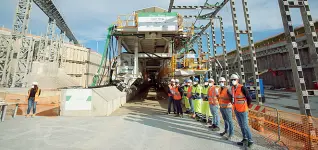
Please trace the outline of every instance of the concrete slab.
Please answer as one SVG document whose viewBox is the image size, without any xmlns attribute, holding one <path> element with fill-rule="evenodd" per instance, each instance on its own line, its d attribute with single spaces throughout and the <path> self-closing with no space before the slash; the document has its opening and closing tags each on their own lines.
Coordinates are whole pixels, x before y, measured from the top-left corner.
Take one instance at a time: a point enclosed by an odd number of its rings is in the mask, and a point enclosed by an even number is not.
<svg viewBox="0 0 318 150">
<path fill-rule="evenodd" d="M 141 94 L 143 95 L 130 102 L 112 114 L 114 116 L 102 117 L 44 117 L 26 118 L 19 116 L 15 119 L 8 120 L 0 123 L 0 141 L 1 149 L 6 150 L 18 150 L 22 149 L 27 150 L 35 150 L 40 149 L 51 150 L 59 149 L 82 150 L 92 149 L 115 150 L 129 149 L 134 150 L 159 150 L 166 149 L 191 150 L 204 149 L 209 150 L 230 149 L 242 149 L 234 143 L 241 140 L 240 130 L 236 127 L 236 135 L 232 141 L 228 141 L 219 136 L 219 134 L 208 129 L 206 125 L 189 118 L 178 118 L 167 115 L 162 115 L 165 111 L 166 102 L 160 95 L 156 95 L 161 101 L 152 100 L 153 94 Z M 280 147 L 271 145 L 264 140 L 264 138 L 254 133 L 253 137 L 256 144 L 253 149 L 257 150 L 280 149 Z"/>
<path fill-rule="evenodd" d="M 25 118 L 21 117 L 0 123 L 1 132 L 0 133 L 0 141 L 1 149 L 6 150 L 18 150 L 23 149 L 27 150 L 44 149 L 48 150 L 63 149 L 70 149 L 74 150 L 81 149 L 130 149 L 134 150 L 179 149 L 189 150 L 202 149 L 239 149 L 240 147 L 236 146 L 235 142 L 222 139 L 218 134 L 208 130 L 204 125 L 189 119 L 177 119 L 171 116 L 149 115 L 133 115 L 102 117 L 57 117 L 51 118 L 45 117 Z M 254 149 L 261 150 L 270 148 L 255 145 Z M 237 142 L 240 138 L 236 137 L 235 139 Z"/>
<path fill-rule="evenodd" d="M 265 90 L 265 95 L 266 101 L 264 105 L 267 106 L 269 106 L 283 111 L 295 113 L 299 114 L 300 113 L 297 95 L 296 94 L 295 92 L 273 91 L 275 90 Z M 318 117 L 318 96 L 313 96 L 309 97 L 312 116 L 317 117 Z"/>
</svg>

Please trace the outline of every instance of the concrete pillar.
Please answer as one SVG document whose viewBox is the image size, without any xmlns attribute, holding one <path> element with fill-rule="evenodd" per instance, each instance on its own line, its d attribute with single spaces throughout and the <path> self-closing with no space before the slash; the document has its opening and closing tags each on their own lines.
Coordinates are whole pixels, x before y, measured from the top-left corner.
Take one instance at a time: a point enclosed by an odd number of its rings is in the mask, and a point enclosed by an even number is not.
<svg viewBox="0 0 318 150">
<path fill-rule="evenodd" d="M 139 46 L 138 42 L 139 44 L 138 39 L 139 41 L 138 37 L 135 43 L 135 47 L 134 51 L 135 49 L 134 56 L 134 77 L 137 77 L 138 75 L 138 69 L 139 71 L 138 67 L 139 69 L 138 62 L 138 52 Z"/>
</svg>

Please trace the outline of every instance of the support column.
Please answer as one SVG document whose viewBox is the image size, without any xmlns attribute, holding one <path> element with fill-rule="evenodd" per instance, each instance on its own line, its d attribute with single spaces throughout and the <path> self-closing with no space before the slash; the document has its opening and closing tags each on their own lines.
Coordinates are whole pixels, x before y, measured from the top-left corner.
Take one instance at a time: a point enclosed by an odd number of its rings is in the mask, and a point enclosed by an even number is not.
<svg viewBox="0 0 318 150">
<path fill-rule="evenodd" d="M 122 38 L 120 37 L 118 37 L 118 42 L 117 47 L 118 45 L 117 50 L 118 50 L 117 53 L 117 60 L 115 61 L 117 61 L 116 65 L 116 69 L 115 74 L 116 72 L 115 78 L 117 79 L 118 70 L 120 70 L 117 68 L 121 66 L 121 60 L 122 46 L 123 48 L 122 43 Z"/>
<path fill-rule="evenodd" d="M 34 56 L 33 55 L 30 50 L 32 39 L 26 38 L 25 34 L 27 33 L 28 29 L 28 24 L 30 19 L 30 15 L 32 7 L 32 0 L 19 0 L 13 25 L 12 40 L 11 40 L 7 51 L 7 55 L 5 63 L 4 71 L 2 77 L 1 83 L 11 87 L 18 87 L 25 86 L 24 80 L 26 76 L 30 71 L 28 65 L 32 59 L 27 59 Z M 14 64 L 12 62 L 13 59 L 16 60 Z M 14 54 L 16 57 L 14 58 Z"/>
<path fill-rule="evenodd" d="M 235 0 L 231 0 L 230 3 L 232 15 L 232 19 L 234 30 L 236 44 L 236 48 L 237 54 L 234 59 L 233 64 L 234 66 L 238 57 L 239 59 L 238 64 L 239 68 L 239 72 L 241 79 L 242 84 L 245 84 L 245 76 L 243 62 L 242 54 L 242 50 L 240 42 L 240 32 L 238 27 L 237 12 L 236 14 Z"/>
<path fill-rule="evenodd" d="M 139 44 L 139 40 L 137 37 L 135 44 L 134 51 L 135 49 L 134 56 L 134 77 L 137 78 L 138 76 L 138 69 L 139 71 L 138 67 L 139 69 L 138 62 L 138 56 Z"/>
</svg>

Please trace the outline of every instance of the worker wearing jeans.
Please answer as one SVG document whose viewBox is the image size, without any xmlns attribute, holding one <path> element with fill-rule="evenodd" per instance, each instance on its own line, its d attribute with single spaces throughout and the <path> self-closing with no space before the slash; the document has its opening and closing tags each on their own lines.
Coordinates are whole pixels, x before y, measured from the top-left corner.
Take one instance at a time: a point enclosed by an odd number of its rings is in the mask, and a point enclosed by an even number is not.
<svg viewBox="0 0 318 150">
<path fill-rule="evenodd" d="M 28 106 L 27 113 L 26 117 L 28 117 L 30 113 L 31 109 L 33 109 L 33 112 L 32 117 L 34 117 L 36 113 L 36 106 L 37 102 L 39 99 L 39 97 L 41 93 L 41 89 L 39 89 L 38 84 L 37 82 L 33 82 L 33 86 L 28 92 Z"/>
<path fill-rule="evenodd" d="M 232 106 L 233 108 L 232 101 L 232 95 L 229 90 L 230 88 L 225 86 L 226 80 L 224 77 L 220 77 L 219 80 L 219 84 L 221 88 L 220 87 L 219 94 L 219 99 L 220 111 L 222 115 L 222 117 L 224 121 L 225 129 L 224 127 L 224 132 L 220 133 L 221 136 L 223 136 L 228 133 L 227 140 L 231 140 L 234 134 L 234 128 L 232 116 Z"/>
<path fill-rule="evenodd" d="M 243 140 L 241 142 L 237 142 L 237 144 L 242 146 L 246 146 L 250 148 L 252 147 L 253 143 L 251 132 L 248 125 L 248 107 L 251 103 L 251 98 L 249 95 L 248 91 L 243 85 L 239 84 L 239 79 L 238 75 L 234 74 L 232 74 L 230 79 L 231 79 L 232 86 L 231 89 L 234 100 L 234 108 L 235 114 L 243 136 Z"/>
<path fill-rule="evenodd" d="M 218 91 L 215 85 L 214 86 L 214 81 L 215 80 L 211 79 L 209 81 L 210 86 L 208 92 L 208 98 L 210 106 L 210 110 L 212 114 L 212 125 L 208 128 L 212 128 L 212 131 L 220 131 L 219 124 L 220 124 L 219 107 L 219 103 L 217 98 L 218 96 Z"/>
<path fill-rule="evenodd" d="M 173 94 L 173 90 L 172 90 L 175 85 L 175 80 L 173 79 L 171 79 L 171 82 L 169 86 L 168 84 L 168 89 L 169 87 L 168 92 L 168 114 L 170 114 L 171 110 L 171 103 L 173 106 L 174 114 L 176 114 L 176 109 L 173 97 L 174 92 Z"/>
</svg>

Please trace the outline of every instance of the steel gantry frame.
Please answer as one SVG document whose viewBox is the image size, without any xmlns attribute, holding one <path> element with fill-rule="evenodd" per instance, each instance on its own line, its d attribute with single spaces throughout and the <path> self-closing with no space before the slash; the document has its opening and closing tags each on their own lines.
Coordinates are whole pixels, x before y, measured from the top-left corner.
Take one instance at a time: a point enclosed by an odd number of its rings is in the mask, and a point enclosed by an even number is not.
<svg viewBox="0 0 318 150">
<path fill-rule="evenodd" d="M 287 39 L 287 44 L 286 46 L 288 50 L 292 69 L 295 86 L 297 92 L 299 105 L 301 114 L 311 116 L 311 112 L 310 105 L 308 97 L 308 92 L 306 88 L 306 85 L 304 77 L 303 70 L 301 63 L 300 56 L 293 26 L 291 18 L 290 8 L 300 8 L 300 10 L 303 21 L 308 45 L 309 43 L 309 49 L 313 63 L 314 61 L 317 66 L 318 45 L 318 41 L 317 36 L 310 12 L 309 6 L 307 0 L 300 0 L 294 1 L 282 0 L 278 0 L 280 9 L 286 37 Z M 315 70 L 315 76 L 317 80 L 317 73 Z M 316 68 L 313 69 L 316 70 Z"/>
<path fill-rule="evenodd" d="M 215 33 L 214 20 L 211 20 L 211 27 L 213 43 L 213 47 L 215 55 L 215 59 L 216 58 L 217 50 L 216 52 L 217 47 L 222 47 L 223 55 L 224 66 L 223 68 L 221 63 L 220 65 L 221 69 L 219 69 L 215 67 L 215 72 L 220 71 L 225 72 L 225 78 L 228 83 L 229 83 L 229 73 L 227 57 L 226 46 L 225 35 L 223 23 L 223 20 L 221 16 L 217 16 L 215 19 L 219 20 L 220 29 L 221 33 L 221 42 L 220 44 L 216 43 L 216 37 Z M 217 61 L 215 61 L 215 66 L 217 65 Z M 220 73 L 220 76 L 222 76 L 222 73 Z M 217 74 L 216 77 L 218 76 Z"/>
<path fill-rule="evenodd" d="M 28 70 L 31 59 L 33 55 L 31 48 L 33 47 L 31 43 L 33 40 L 25 36 L 28 30 L 28 24 L 30 19 L 30 15 L 32 4 L 32 0 L 19 0 L 17 5 L 16 14 L 14 20 L 13 26 L 13 30 L 11 34 L 11 39 L 6 50 L 4 66 L 2 73 L 1 82 L 1 86 L 8 86 L 13 87 L 20 86 L 25 87 L 25 80 L 26 74 L 31 70 Z"/>
<path fill-rule="evenodd" d="M 241 45 L 240 34 L 247 34 L 250 52 L 250 54 L 252 58 L 251 62 L 252 64 L 254 81 L 254 85 L 256 88 L 256 99 L 257 103 L 261 105 L 262 104 L 261 99 L 259 80 L 258 70 L 255 50 L 252 30 L 251 28 L 249 14 L 247 4 L 247 0 L 242 0 L 244 16 L 245 19 L 246 29 L 245 31 L 241 30 L 239 30 L 238 26 L 236 10 L 235 5 L 235 0 L 225 0 L 217 6 L 212 7 L 216 9 L 212 12 L 204 15 L 198 16 L 188 16 L 191 17 L 195 17 L 205 19 L 205 18 L 209 18 L 210 19 L 209 23 L 205 26 L 203 28 L 200 32 L 196 33 L 190 41 L 190 43 L 191 43 L 197 39 L 204 32 L 210 25 L 211 27 L 212 32 L 214 63 L 214 74 L 216 80 L 218 79 L 218 75 L 217 71 L 218 63 L 222 69 L 220 70 L 226 70 L 226 75 L 228 79 L 229 68 L 227 65 L 227 61 L 226 56 L 222 56 L 226 58 L 224 58 L 225 64 L 225 68 L 221 66 L 217 59 L 216 48 L 217 47 L 222 46 L 223 48 L 223 53 L 226 52 L 226 48 L 225 44 L 226 44 L 224 37 L 224 34 L 220 36 L 222 36 L 222 44 L 217 44 L 215 40 L 215 35 L 214 30 L 213 19 L 215 19 L 218 12 L 230 1 L 231 10 L 232 14 L 232 18 L 234 29 L 236 43 L 236 47 L 237 55 L 233 62 L 234 66 L 238 57 L 239 61 L 238 62 L 240 77 L 241 75 L 241 81 L 244 85 L 245 83 L 245 76 L 243 63 L 242 50 Z M 176 6 L 171 8 L 188 9 L 195 9 L 199 7 L 195 7 Z"/>
<path fill-rule="evenodd" d="M 251 60 L 253 71 L 254 83 L 255 88 L 256 86 L 256 99 L 257 103 L 261 105 L 262 103 L 261 99 L 262 97 L 260 93 L 259 75 L 256 57 L 256 51 L 255 51 L 253 35 L 249 16 L 248 5 L 247 0 L 242 0 L 243 9 L 245 21 L 246 29 L 246 31 L 239 30 L 237 19 L 237 17 L 235 5 L 235 0 L 231 0 L 230 2 L 232 13 L 232 18 L 236 42 L 236 49 L 239 59 L 238 63 L 239 65 L 240 70 L 239 71 L 241 75 L 241 79 L 243 84 L 245 83 L 245 76 L 243 63 L 242 50 L 240 43 L 240 34 L 247 34 L 248 36 L 248 45 L 250 54 L 252 58 Z M 235 60 L 233 63 L 235 64 Z"/>
<path fill-rule="evenodd" d="M 19 0 L 17 5 L 16 14 L 14 19 L 12 35 L 5 49 L 1 47 L 0 56 L 0 70 L 1 86 L 8 87 L 25 87 L 27 83 L 26 78 L 27 74 L 31 71 L 34 49 L 35 41 L 31 38 L 26 36 L 28 29 L 28 25 L 30 18 L 31 7 L 33 1 L 49 18 L 49 22 L 48 29 L 44 43 L 41 35 L 36 55 L 36 60 L 41 61 L 45 61 L 47 56 L 50 61 L 56 62 L 59 58 L 59 50 L 61 46 L 61 42 L 58 35 L 54 35 L 55 25 L 57 25 L 61 31 L 61 35 L 65 34 L 73 43 L 78 44 L 78 42 L 66 24 L 64 20 L 56 8 L 51 0 Z M 53 35 L 51 40 L 48 39 L 48 35 Z M 50 51 L 46 52 L 49 46 Z"/>
<path fill-rule="evenodd" d="M 33 0 L 36 5 L 51 19 L 56 21 L 56 24 L 59 29 L 64 33 L 64 31 L 66 35 L 72 42 L 73 40 L 74 44 L 79 44 L 78 40 L 75 37 L 67 25 L 65 21 L 53 3 L 52 0 Z"/>
</svg>

